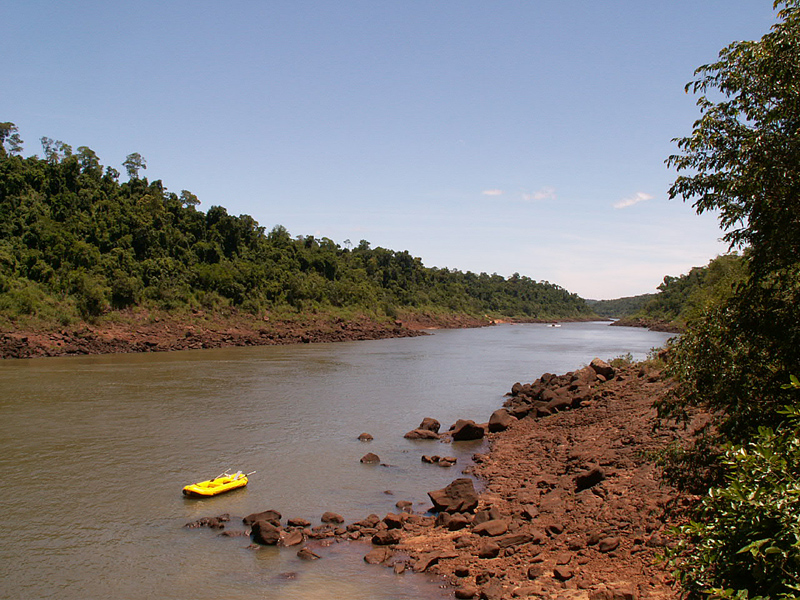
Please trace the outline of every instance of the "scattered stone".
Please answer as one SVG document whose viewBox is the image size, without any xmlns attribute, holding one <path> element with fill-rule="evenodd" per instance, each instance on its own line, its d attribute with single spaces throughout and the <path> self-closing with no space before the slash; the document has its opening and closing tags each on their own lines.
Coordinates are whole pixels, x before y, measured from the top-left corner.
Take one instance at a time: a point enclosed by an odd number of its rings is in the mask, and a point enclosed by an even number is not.
<svg viewBox="0 0 800 600">
<path fill-rule="evenodd" d="M 344 518 L 340 515 L 334 512 L 326 511 L 321 518 L 322 523 L 329 523 L 340 524 L 344 522 Z"/>
<path fill-rule="evenodd" d="M 243 518 L 243 523 L 248 526 L 252 526 L 256 521 L 265 521 L 272 524 L 276 527 L 280 527 L 280 521 L 282 517 L 280 513 L 274 510 L 268 510 L 258 513 L 253 513 Z"/>
<path fill-rule="evenodd" d="M 389 513 L 384 517 L 383 522 L 387 525 L 388 529 L 397 529 L 402 528 L 403 524 L 403 519 L 400 515 L 393 513 Z"/>
<path fill-rule="evenodd" d="M 371 539 L 372 543 L 379 546 L 394 545 L 400 542 L 402 538 L 402 535 L 400 531 L 396 529 L 386 529 L 388 530 L 378 531 Z"/>
<path fill-rule="evenodd" d="M 281 539 L 281 545 L 288 547 L 300 544 L 305 541 L 305 537 L 302 531 L 297 530 L 286 533 Z"/>
<path fill-rule="evenodd" d="M 509 427 L 518 419 L 511 415 L 507 409 L 503 408 L 493 412 L 489 420 L 488 428 L 490 432 L 497 432 L 506 430 Z"/>
<path fill-rule="evenodd" d="M 380 457 L 374 453 L 370 452 L 363 456 L 360 460 L 361 463 L 370 464 L 375 464 L 380 463 Z"/>
<path fill-rule="evenodd" d="M 593 369 L 598 376 L 602 376 L 606 380 L 612 380 L 615 374 L 615 369 L 607 363 L 599 358 L 594 358 L 591 362 L 589 366 Z"/>
<path fill-rule="evenodd" d="M 302 547 L 297 553 L 298 557 L 304 560 L 316 560 L 320 558 L 320 556 L 311 550 L 307 547 Z"/>
<path fill-rule="evenodd" d="M 501 550 L 500 546 L 491 540 L 487 540 L 481 544 L 478 550 L 478 554 L 479 558 L 487 559 L 496 558 L 499 554 Z"/>
<path fill-rule="evenodd" d="M 495 537 L 505 534 L 508 530 L 509 522 L 504 519 L 494 519 L 481 523 L 473 528 L 473 533 L 480 535 Z"/>
<path fill-rule="evenodd" d="M 438 434 L 441 426 L 439 421 L 433 418 L 425 417 L 419 426 L 418 429 L 431 431 Z"/>
<path fill-rule="evenodd" d="M 358 440 L 364 442 L 372 441 L 374 439 L 372 435 L 368 433 L 364 432 L 365 433 L 361 433 L 358 437 Z"/>
<path fill-rule="evenodd" d="M 611 552 L 619 547 L 620 543 L 620 539 L 617 537 L 607 537 L 600 540 L 598 544 L 598 551 L 605 553 Z"/>
<path fill-rule="evenodd" d="M 553 569 L 553 574 L 554 578 L 560 581 L 566 581 L 570 579 L 574 576 L 574 572 L 570 567 L 563 565 L 558 565 Z"/>
<path fill-rule="evenodd" d="M 479 593 L 477 586 L 470 584 L 465 584 L 455 589 L 454 594 L 455 598 L 463 600 L 467 600 L 472 599 L 478 597 Z"/>
<path fill-rule="evenodd" d="M 287 525 L 291 527 L 303 527 L 303 528 L 311 526 L 311 522 L 303 518 L 291 518 L 287 521 Z"/>
<path fill-rule="evenodd" d="M 364 556 L 364 561 L 370 564 L 380 564 L 385 562 L 393 556 L 393 552 L 388 548 L 384 546 L 375 547 Z"/>
<path fill-rule="evenodd" d="M 433 431 L 425 429 L 415 429 L 404 434 L 404 438 L 414 440 L 423 440 L 421 439 L 437 440 L 440 438 L 439 434 Z"/>
<path fill-rule="evenodd" d="M 478 504 L 478 497 L 472 480 L 468 478 L 460 478 L 455 480 L 443 489 L 430 492 L 427 493 L 434 506 L 435 511 L 452 513 L 459 512 L 473 512 Z"/>
<path fill-rule="evenodd" d="M 482 439 L 485 435 L 485 429 L 471 420 L 465 420 L 459 419 L 451 428 L 453 441 L 465 441 Z"/>
<path fill-rule="evenodd" d="M 598 467 L 594 467 L 576 475 L 575 480 L 576 492 L 591 488 L 606 479 L 604 471 Z"/>
<path fill-rule="evenodd" d="M 251 525 L 253 541 L 261 545 L 276 545 L 279 543 L 281 536 L 281 530 L 270 522 L 264 521 L 257 521 Z"/>
</svg>

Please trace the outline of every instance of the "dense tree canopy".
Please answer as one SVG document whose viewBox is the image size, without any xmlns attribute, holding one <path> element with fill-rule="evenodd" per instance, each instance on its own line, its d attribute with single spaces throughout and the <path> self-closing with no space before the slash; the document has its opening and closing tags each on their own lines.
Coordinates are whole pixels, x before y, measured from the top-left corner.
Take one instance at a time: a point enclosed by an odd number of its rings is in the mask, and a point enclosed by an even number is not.
<svg viewBox="0 0 800 600">
<path fill-rule="evenodd" d="M 74 152 L 68 144 L 43 137 L 44 159 L 19 156 L 20 138 L 12 122 L 1 125 L 3 152 L 0 156 L 0 314 L 8 318 L 34 314 L 44 318 L 96 317 L 110 310 L 143 305 L 169 309 L 233 306 L 254 312 L 281 307 L 299 311 L 349 307 L 389 316 L 406 309 L 542 318 L 575 317 L 592 314 L 582 299 L 555 285 L 514 274 L 511 278 L 427 267 L 409 252 L 370 247 L 366 241 L 351 249 L 324 237 L 292 236 L 282 225 L 268 232 L 248 215 L 232 216 L 221 206 L 212 206 L 204 213 L 196 208 L 200 201 L 190 191 L 170 192 L 159 179 L 151 182 L 140 173 L 147 163 L 139 153 L 129 154 L 124 163 L 130 180 L 120 184 L 117 170 L 102 166 L 95 152 L 82 145 Z"/>
</svg>

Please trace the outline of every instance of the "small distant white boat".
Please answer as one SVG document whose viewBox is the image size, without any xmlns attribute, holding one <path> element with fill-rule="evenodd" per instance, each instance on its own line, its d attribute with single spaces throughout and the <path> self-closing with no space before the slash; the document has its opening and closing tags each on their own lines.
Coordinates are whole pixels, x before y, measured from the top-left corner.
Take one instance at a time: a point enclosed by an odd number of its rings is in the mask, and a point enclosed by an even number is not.
<svg viewBox="0 0 800 600">
<path fill-rule="evenodd" d="M 561 327 L 561 324 L 556 323 L 552 323 L 547 325 L 550 327 Z"/>
</svg>

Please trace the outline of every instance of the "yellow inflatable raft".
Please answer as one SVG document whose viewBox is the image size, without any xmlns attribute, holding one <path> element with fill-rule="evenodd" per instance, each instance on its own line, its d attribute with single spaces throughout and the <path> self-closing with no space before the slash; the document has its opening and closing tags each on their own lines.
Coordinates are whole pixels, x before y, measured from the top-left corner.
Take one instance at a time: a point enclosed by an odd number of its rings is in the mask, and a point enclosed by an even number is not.
<svg viewBox="0 0 800 600">
<path fill-rule="evenodd" d="M 248 476 L 253 473 L 243 474 L 240 470 L 234 474 L 230 474 L 226 472 L 212 479 L 191 484 L 184 487 L 182 491 L 184 495 L 192 497 L 202 497 L 213 496 L 246 486 L 248 482 Z"/>
</svg>

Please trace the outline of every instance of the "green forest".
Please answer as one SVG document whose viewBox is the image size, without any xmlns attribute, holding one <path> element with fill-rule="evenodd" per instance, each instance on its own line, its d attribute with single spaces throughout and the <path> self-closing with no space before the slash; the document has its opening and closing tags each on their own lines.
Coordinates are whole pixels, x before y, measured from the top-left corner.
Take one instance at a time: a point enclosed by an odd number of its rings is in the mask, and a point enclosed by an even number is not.
<svg viewBox="0 0 800 600">
<path fill-rule="evenodd" d="M 665 276 L 656 294 L 646 294 L 612 300 L 588 301 L 591 307 L 599 316 L 619 319 L 622 325 L 662 325 L 676 331 L 684 331 L 688 323 L 698 318 L 712 307 L 723 303 L 735 293 L 736 288 L 746 277 L 745 258 L 735 253 L 718 256 L 705 266 L 692 268 L 688 273 L 677 276 Z"/>
<path fill-rule="evenodd" d="M 578 318 L 593 314 L 584 300 L 556 285 L 515 274 L 509 277 L 427 267 L 408 252 L 372 247 L 368 241 L 341 245 L 328 238 L 291 234 L 279 224 L 268 231 L 248 215 L 233 216 L 221 205 L 198 210 L 199 199 L 189 191 L 172 192 L 159 180 L 150 181 L 142 175 L 147 163 L 139 153 L 130 154 L 123 164 L 129 178 L 121 183 L 119 171 L 103 165 L 93 150 L 42 137 L 43 156 L 22 157 L 23 139 L 13 122 L 0 123 L 0 318 L 8 325 L 27 320 L 41 324 L 66 324 L 79 320 L 96 320 L 111 312 L 140 307 L 176 312 L 198 309 L 213 311 L 232 307 L 258 315 L 263 312 L 358 311 L 379 318 L 391 318 L 404 311 L 500 316 L 533 319 Z"/>
<path fill-rule="evenodd" d="M 689 444 L 672 446 L 661 458 L 666 480 L 698 498 L 690 513 L 681 519 L 676 541 L 665 557 L 677 576 L 684 598 L 747 598 L 800 598 L 800 321 L 800 71 L 800 0 L 777 0 L 778 22 L 760 40 L 735 42 L 721 50 L 716 62 L 699 67 L 685 91 L 696 94 L 700 114 L 688 135 L 676 139 L 677 151 L 666 162 L 678 172 L 669 196 L 691 202 L 698 215 L 709 211 L 717 217 L 726 242 L 743 254 L 719 258 L 705 268 L 676 279 L 666 279 L 661 294 L 642 310 L 686 320 L 686 331 L 669 345 L 666 372 L 675 382 L 669 394 L 655 404 L 663 423 L 688 422 L 699 410 L 710 420 Z"/>
</svg>

